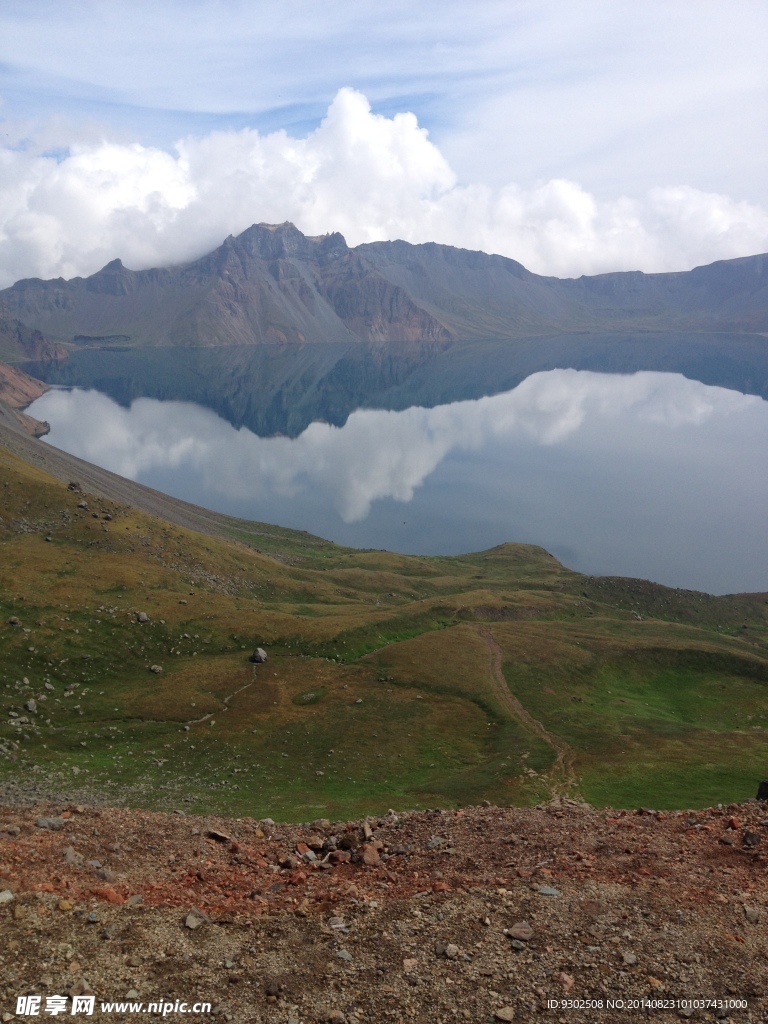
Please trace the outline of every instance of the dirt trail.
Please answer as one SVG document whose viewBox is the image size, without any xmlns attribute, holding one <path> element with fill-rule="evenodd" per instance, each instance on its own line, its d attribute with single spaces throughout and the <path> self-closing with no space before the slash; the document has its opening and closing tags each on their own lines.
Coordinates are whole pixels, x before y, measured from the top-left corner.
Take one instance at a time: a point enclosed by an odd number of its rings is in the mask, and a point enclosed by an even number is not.
<svg viewBox="0 0 768 1024">
<path fill-rule="evenodd" d="M 256 671 L 254 665 L 254 679 L 242 686 L 231 694 L 222 699 L 224 706 L 217 713 L 216 711 L 208 713 L 197 719 L 187 721 L 184 724 L 189 726 L 202 723 L 212 718 L 216 715 L 229 710 L 229 702 L 238 694 L 252 685 L 255 680 Z"/>
<path fill-rule="evenodd" d="M 553 799 L 570 798 L 579 798 L 578 781 L 573 764 L 573 754 L 568 744 L 560 738 L 549 732 L 541 722 L 532 716 L 510 690 L 502 670 L 504 654 L 488 626 L 477 626 L 476 631 L 488 647 L 491 659 L 492 677 L 497 686 L 498 695 L 502 703 L 514 718 L 549 745 L 555 751 L 556 759 L 546 776 Z"/>
</svg>

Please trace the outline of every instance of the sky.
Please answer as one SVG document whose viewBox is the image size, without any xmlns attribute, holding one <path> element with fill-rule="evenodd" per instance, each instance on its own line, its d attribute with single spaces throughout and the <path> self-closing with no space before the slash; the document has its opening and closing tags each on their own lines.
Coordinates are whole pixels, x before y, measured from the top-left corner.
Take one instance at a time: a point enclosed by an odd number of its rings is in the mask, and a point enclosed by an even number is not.
<svg viewBox="0 0 768 1024">
<path fill-rule="evenodd" d="M 0 0 L 0 287 L 22 278 L 91 274 L 117 256 L 133 270 L 194 259 L 254 223 L 292 221 L 309 235 L 341 230 L 350 244 L 389 238 L 439 242 L 511 256 L 537 272 L 565 277 L 619 270 L 668 271 L 768 251 L 768 60 L 768 7 L 763 0 L 580 0 L 420 0 L 335 0 L 321 5 L 314 0 L 133 0 L 127 5 L 94 0 Z"/>
</svg>

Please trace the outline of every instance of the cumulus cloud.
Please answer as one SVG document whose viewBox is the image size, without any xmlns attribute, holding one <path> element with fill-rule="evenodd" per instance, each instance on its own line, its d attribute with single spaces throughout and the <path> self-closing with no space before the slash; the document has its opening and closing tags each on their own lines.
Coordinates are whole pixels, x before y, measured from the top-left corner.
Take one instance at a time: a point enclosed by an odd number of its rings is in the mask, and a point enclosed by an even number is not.
<svg viewBox="0 0 768 1024">
<path fill-rule="evenodd" d="M 55 157 L 21 149 L 0 149 L 0 284 L 7 285 L 20 278 L 87 275 L 117 256 L 134 269 L 195 259 L 254 222 L 292 221 L 309 235 L 340 230 L 351 244 L 399 237 L 413 242 L 434 241 L 511 256 L 538 273 L 566 276 L 615 270 L 676 271 L 722 258 L 741 256 L 768 250 L 768 211 L 756 205 L 681 185 L 655 188 L 641 197 L 596 198 L 576 182 L 556 178 L 532 188 L 461 183 L 412 112 L 387 117 L 373 113 L 365 96 L 353 89 L 341 89 L 318 128 L 302 139 L 281 131 L 263 134 L 254 129 L 218 132 L 179 141 L 172 152 L 136 144 L 82 143 Z"/>
<path fill-rule="evenodd" d="M 356 410 L 342 428 L 314 422 L 297 439 L 257 437 L 245 428 L 236 430 L 212 412 L 188 403 L 138 399 L 126 410 L 98 392 L 52 390 L 32 405 L 30 412 L 53 423 L 52 440 L 69 452 L 136 480 L 159 470 L 194 469 L 207 495 L 222 495 L 226 500 L 253 501 L 264 491 L 289 499 L 310 492 L 332 507 L 347 524 L 367 518 L 374 502 L 389 498 L 406 504 L 451 452 L 474 452 L 493 444 L 563 445 L 580 433 L 593 448 L 623 433 L 622 447 L 630 446 L 633 430 L 640 450 L 647 446 L 646 430 L 657 431 L 667 447 L 673 432 L 683 427 L 698 428 L 712 420 L 717 424 L 755 414 L 765 420 L 768 407 L 761 399 L 664 373 L 646 372 L 620 376 L 573 370 L 555 370 L 534 374 L 508 393 L 431 408 L 412 407 L 403 411 Z M 689 462 L 697 456 L 686 449 Z"/>
</svg>

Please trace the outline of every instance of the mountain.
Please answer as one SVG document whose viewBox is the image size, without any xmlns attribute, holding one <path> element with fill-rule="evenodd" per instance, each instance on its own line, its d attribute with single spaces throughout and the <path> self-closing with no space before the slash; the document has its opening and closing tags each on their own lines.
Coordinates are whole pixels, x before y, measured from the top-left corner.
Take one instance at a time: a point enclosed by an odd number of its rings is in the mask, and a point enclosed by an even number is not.
<svg viewBox="0 0 768 1024">
<path fill-rule="evenodd" d="M 37 438 L 49 432 L 49 424 L 37 420 L 20 411 L 49 389 L 47 385 L 23 372 L 18 368 L 0 362 L 0 422 L 13 427 L 17 425 Z"/>
<path fill-rule="evenodd" d="M 533 274 L 512 259 L 430 243 L 415 245 L 402 241 L 369 243 L 350 248 L 339 233 L 310 237 L 287 224 L 253 226 L 195 262 L 169 267 L 131 272 L 117 258 L 91 277 L 53 280 L 25 279 L 0 292 L 0 311 L 59 343 L 83 347 L 181 346 L 185 347 L 301 343 L 403 342 L 440 348 L 456 341 L 504 339 L 578 332 L 679 331 L 756 333 L 768 330 L 768 255 L 716 262 L 687 272 L 659 274 L 615 273 L 567 280 Z"/>
<path fill-rule="evenodd" d="M 38 329 L 32 329 L 20 320 L 1 315 L 3 310 L 2 300 L 0 298 L 0 359 L 10 362 L 31 361 L 43 364 L 64 361 L 67 357 L 67 350 L 61 345 L 50 343 Z"/>
</svg>

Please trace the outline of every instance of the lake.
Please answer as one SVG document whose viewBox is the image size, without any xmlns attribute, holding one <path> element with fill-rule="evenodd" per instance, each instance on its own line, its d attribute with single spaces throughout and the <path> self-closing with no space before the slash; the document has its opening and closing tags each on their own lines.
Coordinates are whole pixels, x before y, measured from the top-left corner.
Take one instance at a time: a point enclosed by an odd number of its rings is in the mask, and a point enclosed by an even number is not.
<svg viewBox="0 0 768 1024">
<path fill-rule="evenodd" d="M 261 437 L 244 427 L 238 429 L 212 411 L 189 402 L 136 398 L 126 408 L 98 390 L 54 388 L 27 410 L 52 426 L 46 442 L 98 465 L 178 497 L 232 515 L 302 529 L 346 545 L 424 554 L 450 554 L 484 549 L 508 540 L 542 545 L 569 567 L 590 574 L 642 577 L 668 585 L 720 593 L 768 590 L 768 402 L 759 396 L 705 384 L 674 373 L 647 371 L 618 375 L 570 368 L 536 372 L 505 393 L 424 408 L 354 410 L 342 427 L 314 421 L 295 437 Z"/>
</svg>

